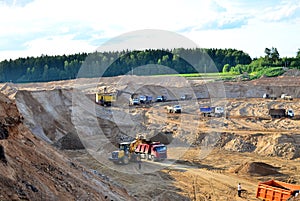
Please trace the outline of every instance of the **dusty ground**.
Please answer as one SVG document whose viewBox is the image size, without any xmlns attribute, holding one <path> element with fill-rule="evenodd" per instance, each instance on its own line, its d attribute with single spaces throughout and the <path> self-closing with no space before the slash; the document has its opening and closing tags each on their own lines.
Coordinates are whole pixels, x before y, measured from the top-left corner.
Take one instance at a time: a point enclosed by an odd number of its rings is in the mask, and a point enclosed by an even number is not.
<svg viewBox="0 0 300 201">
<path fill-rule="evenodd" d="M 95 171 L 88 167 L 84 167 L 74 160 L 70 158 L 50 145 L 34 136 L 28 128 L 23 123 L 24 119 L 18 110 L 14 100 L 8 98 L 0 93 L 0 182 L 0 200 L 86 200 L 135 200 L 133 197 L 129 196 L 125 189 L 111 183 L 107 177 Z"/>
<path fill-rule="evenodd" d="M 163 77 L 153 78 L 124 76 L 113 78 L 87 79 L 46 83 L 40 83 L 19 85 L 9 84 L 0 86 L 2 92 L 15 99 L 19 110 L 24 118 L 24 122 L 34 134 L 48 143 L 64 151 L 70 157 L 78 161 L 87 168 L 95 170 L 108 177 L 111 183 L 117 184 L 125 188 L 131 196 L 139 200 L 256 200 L 255 195 L 258 182 L 274 178 L 283 181 L 300 184 L 300 120 L 283 118 L 279 119 L 271 119 L 268 115 L 268 109 L 272 107 L 292 108 L 296 115 L 300 115 L 300 108 L 299 93 L 300 79 L 292 76 L 285 76 L 277 78 L 265 78 L 253 81 L 224 83 L 218 82 L 205 82 L 201 80 L 183 80 L 175 77 L 167 78 Z M 173 140 L 168 146 L 169 159 L 161 163 L 144 161 L 140 171 L 136 163 L 132 163 L 126 166 L 116 165 L 107 160 L 117 143 L 134 137 L 138 133 L 152 137 L 159 133 L 164 133 Z M 171 102 L 154 104 L 150 107 L 128 107 L 128 98 L 132 92 L 148 95 L 166 95 Z M 99 106 L 94 103 L 94 93 L 105 86 L 110 91 L 118 91 L 119 101 L 111 108 Z M 226 116 L 219 118 L 203 118 L 198 111 L 199 106 L 220 105 L 225 107 Z M 296 97 L 291 101 L 261 99 L 263 93 L 275 94 L 279 96 L 282 92 Z M 181 104 L 183 108 L 183 114 L 166 114 L 165 105 Z M 244 190 L 242 198 L 236 197 L 236 188 L 240 181 Z M 189 93 L 194 99 L 187 101 L 180 101 L 179 96 Z M 84 146 L 88 150 L 81 150 Z"/>
</svg>

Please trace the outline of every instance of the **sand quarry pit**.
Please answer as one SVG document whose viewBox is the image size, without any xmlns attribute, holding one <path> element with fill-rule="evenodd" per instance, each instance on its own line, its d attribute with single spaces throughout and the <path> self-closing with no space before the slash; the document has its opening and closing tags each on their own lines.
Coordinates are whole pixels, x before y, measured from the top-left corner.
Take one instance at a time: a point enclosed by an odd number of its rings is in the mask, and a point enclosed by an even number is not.
<svg viewBox="0 0 300 201">
<path fill-rule="evenodd" d="M 37 139 L 48 145 L 58 152 L 79 163 L 87 169 L 95 171 L 100 174 L 112 184 L 126 190 L 132 199 L 143 200 L 256 200 L 255 195 L 258 182 L 273 179 L 300 184 L 300 120 L 287 118 L 271 119 L 268 114 L 268 108 L 292 108 L 296 115 L 300 115 L 299 87 L 300 83 L 296 77 L 290 76 L 284 76 L 276 78 L 264 78 L 252 81 L 234 82 L 205 82 L 201 80 L 189 80 L 173 77 L 150 77 L 124 76 L 111 78 L 73 80 L 45 83 L 19 84 L 4 84 L 0 86 L 2 93 L 15 102 L 24 124 Z M 134 139 L 137 134 L 143 134 L 147 137 L 162 141 L 168 146 L 168 159 L 162 162 L 143 161 L 141 170 L 135 162 L 127 165 L 117 165 L 110 162 L 108 158 L 120 142 Z M 131 93 L 155 96 L 164 95 L 168 97 L 168 101 L 143 107 L 136 106 L 128 107 L 128 101 Z M 117 91 L 119 95 L 118 101 L 111 107 L 105 107 L 95 104 L 95 93 L 105 87 L 110 91 Z M 199 106 L 218 106 L 224 106 L 226 115 L 222 117 L 203 117 L 199 111 Z M 261 98 L 264 93 L 275 94 L 279 97 L 282 92 L 294 96 L 293 100 L 273 100 Z M 166 106 L 180 104 L 183 109 L 182 114 L 170 114 L 166 112 Z M 236 189 L 239 182 L 245 190 L 241 199 L 236 196 Z M 191 95 L 191 100 L 181 100 L 180 97 L 186 94 Z"/>
</svg>

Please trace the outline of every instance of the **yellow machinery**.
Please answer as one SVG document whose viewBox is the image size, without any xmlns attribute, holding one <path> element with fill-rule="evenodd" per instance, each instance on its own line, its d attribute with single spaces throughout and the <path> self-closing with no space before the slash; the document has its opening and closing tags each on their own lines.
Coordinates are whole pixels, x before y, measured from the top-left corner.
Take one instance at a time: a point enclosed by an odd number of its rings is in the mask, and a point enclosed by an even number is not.
<svg viewBox="0 0 300 201">
<path fill-rule="evenodd" d="M 96 97 L 95 102 L 101 105 L 106 106 L 111 106 L 113 102 L 114 103 L 116 100 L 116 94 L 114 93 L 96 93 Z"/>
<path fill-rule="evenodd" d="M 142 136 L 138 136 L 134 141 L 130 142 L 123 142 L 119 144 L 119 150 L 115 151 L 113 151 L 111 157 L 108 159 L 116 163 L 128 164 L 130 160 L 135 162 L 141 160 L 140 155 L 137 153 L 135 153 L 135 150 L 137 146 L 145 141 L 143 137 Z"/>
</svg>

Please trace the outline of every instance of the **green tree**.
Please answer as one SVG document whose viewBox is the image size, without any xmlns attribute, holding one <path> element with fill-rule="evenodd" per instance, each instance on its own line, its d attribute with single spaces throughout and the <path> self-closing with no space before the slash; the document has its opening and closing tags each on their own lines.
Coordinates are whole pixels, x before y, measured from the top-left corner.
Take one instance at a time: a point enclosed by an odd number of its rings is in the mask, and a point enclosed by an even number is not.
<svg viewBox="0 0 300 201">
<path fill-rule="evenodd" d="M 48 72 L 49 68 L 47 64 L 44 66 L 43 76 L 42 74 L 43 78 L 43 80 L 46 81 L 48 81 Z"/>
<path fill-rule="evenodd" d="M 297 52 L 296 58 L 299 58 L 300 60 L 300 47 Z"/>
<path fill-rule="evenodd" d="M 279 52 L 278 52 L 277 48 L 272 47 L 271 53 L 270 57 L 271 55 L 271 59 L 273 63 L 277 62 L 280 58 Z"/>
<path fill-rule="evenodd" d="M 222 72 L 225 73 L 229 72 L 230 70 L 230 65 L 229 64 L 225 64 L 223 67 Z"/>
<path fill-rule="evenodd" d="M 267 48 L 265 48 L 265 51 L 264 51 L 266 55 L 265 54 L 265 58 L 268 62 L 269 61 L 271 53 L 271 49 Z"/>
<path fill-rule="evenodd" d="M 272 64 L 276 64 L 277 62 L 277 65 L 280 59 L 280 55 L 277 49 L 278 48 L 272 47 L 271 49 L 267 48 L 265 48 L 265 51 L 264 51 L 266 55 L 265 56 L 265 60 L 270 63 Z"/>
</svg>

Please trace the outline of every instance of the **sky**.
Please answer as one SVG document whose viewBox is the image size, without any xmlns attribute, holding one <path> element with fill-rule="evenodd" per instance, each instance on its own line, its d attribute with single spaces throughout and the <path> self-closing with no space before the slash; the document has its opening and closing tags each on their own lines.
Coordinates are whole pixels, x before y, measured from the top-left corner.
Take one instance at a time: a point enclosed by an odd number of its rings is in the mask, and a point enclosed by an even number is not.
<svg viewBox="0 0 300 201">
<path fill-rule="evenodd" d="M 201 48 L 233 48 L 241 50 L 249 54 L 252 58 L 264 56 L 264 49 L 274 47 L 278 49 L 281 57 L 294 57 L 300 46 L 299 34 L 300 30 L 300 0 L 153 0 L 149 1 L 137 0 L 105 0 L 87 0 L 83 1 L 65 0 L 0 0 L 0 60 L 31 56 L 70 54 L 84 52 L 92 52 L 108 41 L 123 34 L 139 30 L 150 29 L 170 31 L 183 36 L 193 41 Z"/>
</svg>

